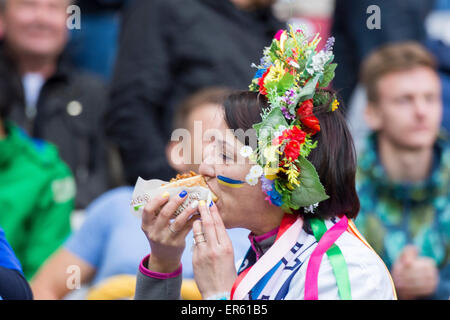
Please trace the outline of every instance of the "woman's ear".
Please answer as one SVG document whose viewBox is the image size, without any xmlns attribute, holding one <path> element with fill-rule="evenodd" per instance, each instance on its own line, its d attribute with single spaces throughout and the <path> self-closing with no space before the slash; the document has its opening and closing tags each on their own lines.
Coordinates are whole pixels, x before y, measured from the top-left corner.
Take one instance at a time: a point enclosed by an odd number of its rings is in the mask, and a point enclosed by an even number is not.
<svg viewBox="0 0 450 320">
<path fill-rule="evenodd" d="M 378 106 L 371 102 L 368 102 L 368 103 L 364 111 L 364 118 L 369 128 L 373 131 L 377 131 L 381 129 L 382 122 L 381 111 L 380 111 Z"/>
</svg>

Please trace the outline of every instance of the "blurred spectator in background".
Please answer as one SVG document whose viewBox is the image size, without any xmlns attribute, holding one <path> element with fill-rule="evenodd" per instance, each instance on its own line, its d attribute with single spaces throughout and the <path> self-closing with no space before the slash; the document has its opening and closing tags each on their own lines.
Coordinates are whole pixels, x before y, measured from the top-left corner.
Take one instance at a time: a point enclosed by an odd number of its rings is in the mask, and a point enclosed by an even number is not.
<svg viewBox="0 0 450 320">
<path fill-rule="evenodd" d="M 434 1 L 414 0 L 407 1 L 401 0 L 336 0 L 331 33 L 336 39 L 334 49 L 335 61 L 339 66 L 332 86 L 339 90 L 345 106 L 349 104 L 351 96 L 357 84 L 359 70 L 361 61 L 374 49 L 385 43 L 409 40 L 423 41 L 426 37 L 424 21 L 426 17 L 433 7 Z M 366 10 L 373 5 L 377 5 L 380 9 L 380 29 L 368 29 L 367 20 L 373 13 Z"/>
<path fill-rule="evenodd" d="M 175 175 L 167 161 L 164 151 L 170 136 L 171 122 L 177 104 L 188 95 L 204 87 L 220 85 L 243 89 L 247 88 L 254 74 L 254 70 L 250 67 L 252 62 L 258 62 L 262 47 L 269 45 L 276 31 L 284 26 L 272 14 L 271 5 L 275 0 L 187 0 L 183 1 L 169 0 L 135 0 L 124 18 L 117 63 L 114 74 L 110 98 L 111 104 L 107 113 L 107 131 L 110 138 L 118 147 L 123 161 L 126 181 L 130 184 L 134 184 L 138 176 L 148 179 L 155 178 L 166 180 Z"/>
<path fill-rule="evenodd" d="M 148 247 L 145 243 L 145 236 L 140 235 L 140 220 L 131 214 L 129 208 L 133 187 L 125 186 L 108 191 L 95 200 L 86 208 L 85 217 L 80 229 L 75 231 L 69 238 L 42 267 L 32 281 L 31 285 L 35 299 L 62 299 L 71 292 L 74 299 L 85 299 L 89 287 L 98 285 L 110 277 L 121 275 L 135 275 L 141 254 L 147 254 Z M 76 266 L 79 279 L 71 285 L 67 285 L 71 266 Z"/>
<path fill-rule="evenodd" d="M 5 234 L 0 226 L 0 300 L 30 300 L 33 298 L 31 288 L 23 275 L 20 263 L 6 239 Z"/>
<path fill-rule="evenodd" d="M 72 297 L 94 299 L 109 299 L 130 298 L 134 297 L 135 277 L 142 256 L 148 254 L 149 247 L 145 236 L 141 231 L 141 220 L 130 214 L 130 204 L 133 188 L 126 186 L 109 191 L 94 201 L 87 209 L 86 219 L 79 230 L 71 236 L 65 244 L 45 265 L 34 279 L 32 283 L 33 292 L 36 299 L 63 299 L 71 290 L 66 284 L 68 275 L 66 271 L 70 265 L 80 266 L 80 283 L 91 289 L 87 294 L 85 289 L 82 295 L 72 291 Z M 206 130 L 214 128 L 216 114 L 222 110 L 220 106 L 224 100 L 229 91 L 222 88 L 207 88 L 185 99 L 177 110 L 173 123 L 173 129 L 184 128 L 190 132 L 192 138 L 190 142 L 192 157 L 195 153 L 202 154 L 201 143 L 194 144 L 195 126 L 201 123 L 201 129 L 198 133 L 200 140 Z M 167 157 L 177 172 L 182 173 L 191 170 L 198 172 L 198 165 L 191 161 L 183 162 L 183 153 L 173 152 L 177 141 L 171 141 L 167 146 Z M 247 231 L 243 229 L 232 229 L 229 233 L 234 245 L 237 259 L 244 255 L 248 247 Z M 187 248 L 183 257 L 183 275 L 185 279 L 193 279 L 191 250 Z M 192 245 L 191 240 L 193 235 L 187 235 L 187 242 L 188 248 Z"/>
<path fill-rule="evenodd" d="M 10 109 L 11 105 L 9 79 L 1 74 L 0 80 L 0 226 L 5 230 L 8 240 L 21 263 L 26 278 L 30 279 L 46 258 L 52 254 L 62 243 L 70 233 L 70 215 L 72 211 L 75 193 L 75 186 L 73 178 L 69 169 L 59 157 L 57 149 L 53 146 L 41 140 L 31 138 L 12 122 L 4 120 Z"/>
<path fill-rule="evenodd" d="M 54 143 L 59 149 L 62 159 L 67 163 L 74 173 L 78 189 L 76 201 L 77 208 L 83 208 L 96 196 L 103 192 L 108 186 L 107 164 L 101 119 L 107 100 L 106 89 L 101 81 L 91 75 L 83 73 L 72 67 L 62 53 L 67 41 L 68 31 L 66 25 L 68 0 L 1 0 L 0 5 L 0 27 L 3 38 L 0 48 L 0 74 L 11 82 L 12 106 L 10 117 L 30 135 Z"/>
<path fill-rule="evenodd" d="M 443 96 L 444 108 L 442 126 L 450 133 L 450 0 L 435 0 L 435 5 L 433 10 L 429 15 L 426 20 L 425 26 L 428 34 L 428 38 L 426 42 L 427 47 L 435 56 L 438 62 L 438 69 L 441 79 L 443 87 Z"/>
<path fill-rule="evenodd" d="M 287 0 L 277 0 L 274 5 L 274 13 L 280 20 L 285 21 L 295 29 L 300 28 L 308 35 L 313 36 L 319 32 L 322 39 L 317 46 L 318 50 L 321 50 L 326 43 L 326 41 L 330 36 L 330 32 L 332 21 L 332 16 L 334 9 L 334 4 L 335 0 L 315 0 L 311 1 Z"/>
<path fill-rule="evenodd" d="M 202 160 L 203 144 L 207 138 L 207 131 L 210 129 L 216 129 L 214 121 L 217 113 L 223 112 L 221 106 L 228 95 L 233 91 L 222 87 L 207 87 L 200 90 L 184 99 L 175 112 L 172 123 L 172 134 L 166 148 L 166 155 L 171 167 L 179 173 L 186 173 L 190 171 L 198 172 L 199 166 Z M 179 141 L 179 137 L 175 134 L 177 129 L 183 129 L 188 131 L 190 136 L 190 141 Z M 190 148 L 177 148 L 177 146 L 190 146 Z M 191 152 L 188 154 L 182 154 L 185 150 Z"/>
<path fill-rule="evenodd" d="M 81 20 L 81 29 L 73 29 L 70 33 L 70 40 L 67 47 L 67 52 L 71 57 L 75 65 L 80 68 L 97 74 L 102 77 L 105 81 L 109 81 L 116 57 L 119 28 L 121 17 L 121 13 L 126 4 L 134 0 L 77 0 L 73 3 L 79 7 L 82 15 Z"/>
<path fill-rule="evenodd" d="M 357 189 L 360 198 L 361 208 L 356 223 L 365 237 L 390 268 L 399 298 L 404 299 L 431 298 L 436 299 L 448 299 L 450 295 L 450 269 L 448 260 L 450 251 L 450 150 L 448 137 L 439 134 L 442 114 L 442 96 L 440 79 L 436 71 L 436 63 L 432 55 L 420 44 L 413 42 L 406 42 L 385 46 L 375 51 L 363 62 L 361 76 L 369 98 L 365 116 L 369 125 L 374 132 L 368 139 L 365 147 L 358 160 Z"/>
<path fill-rule="evenodd" d="M 437 60 L 438 66 L 438 71 L 442 82 L 443 108 L 442 127 L 449 132 L 450 128 L 450 0 L 432 0 L 430 1 L 424 1 L 420 4 L 415 1 L 410 2 L 398 2 L 402 6 L 409 6 L 411 4 L 410 12 L 402 11 L 399 20 L 389 12 L 386 13 L 389 18 L 386 29 L 383 24 L 381 24 L 381 30 L 368 30 L 363 26 L 366 38 L 365 41 L 371 42 L 375 45 L 374 49 L 380 45 L 390 42 L 393 43 L 401 39 L 399 32 L 403 32 L 405 36 L 404 39 L 416 39 L 424 43 Z M 352 92 L 351 97 L 347 103 L 348 108 L 348 112 L 347 116 L 357 151 L 360 150 L 370 130 L 362 119 L 367 100 L 366 92 L 361 84 L 358 84 Z M 340 50 L 341 59 L 344 63 L 339 66 L 339 68 L 347 68 L 348 64 L 352 64 L 356 67 L 359 63 L 356 64 L 351 56 L 351 49 L 346 53 Z M 337 78 L 336 85 L 344 85 L 339 82 L 350 80 L 358 75 L 350 73 L 349 77 Z M 380 9 L 381 18 L 385 15 L 385 11 L 382 6 Z M 409 32 L 405 31 L 405 29 L 413 31 L 418 36 L 414 36 Z M 391 29 L 398 24 L 402 24 L 402 28 Z M 389 5 L 394 4 L 397 0 L 393 2 L 383 3 Z M 357 28 L 353 21 L 347 22 Z M 344 95 L 349 91 L 343 88 Z M 411 22 L 405 22 L 408 16 Z M 348 63 L 344 56 L 345 54 L 348 58 Z M 347 49 L 337 44 L 342 49 Z M 360 22 L 362 27 L 362 19 Z M 382 18 L 382 23 L 385 23 Z"/>
</svg>

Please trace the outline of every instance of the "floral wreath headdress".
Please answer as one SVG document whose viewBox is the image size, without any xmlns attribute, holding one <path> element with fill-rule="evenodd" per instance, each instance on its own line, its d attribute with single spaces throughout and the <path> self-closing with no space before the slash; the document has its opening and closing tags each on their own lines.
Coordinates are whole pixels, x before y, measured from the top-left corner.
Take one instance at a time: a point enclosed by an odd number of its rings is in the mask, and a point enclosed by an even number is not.
<svg viewBox="0 0 450 320">
<path fill-rule="evenodd" d="M 337 64 L 333 63 L 334 56 L 332 50 L 335 38 L 330 37 L 322 50 L 318 51 L 317 46 L 321 39 L 317 33 L 311 41 L 301 29 L 294 29 L 291 25 L 289 30 L 279 30 L 269 46 L 264 49 L 264 54 L 258 66 L 251 64 L 257 71 L 249 87 L 250 91 L 257 92 L 267 97 L 270 106 L 261 113 L 262 121 L 254 126 L 258 140 L 257 150 L 253 150 L 250 146 L 244 146 L 240 151 L 241 155 L 256 162 L 246 177 L 246 182 L 251 185 L 256 185 L 261 178 L 263 192 L 267 195 L 266 200 L 290 213 L 303 207 L 305 212 L 313 212 L 320 202 L 329 198 L 324 189 L 314 166 L 306 159 L 311 151 L 317 147 L 317 141 L 313 142 L 313 136 L 320 131 L 320 124 L 313 112 L 313 106 L 330 103 L 329 111 L 335 111 L 339 104 L 335 96 L 324 90 L 332 81 Z"/>
</svg>

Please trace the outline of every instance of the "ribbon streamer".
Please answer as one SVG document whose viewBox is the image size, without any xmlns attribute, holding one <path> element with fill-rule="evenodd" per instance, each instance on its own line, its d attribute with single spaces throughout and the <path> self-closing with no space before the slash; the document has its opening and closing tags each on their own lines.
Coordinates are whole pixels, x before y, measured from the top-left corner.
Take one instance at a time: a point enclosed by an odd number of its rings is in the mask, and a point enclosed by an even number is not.
<svg viewBox="0 0 450 320">
<path fill-rule="evenodd" d="M 305 300 L 318 300 L 318 275 L 321 262 L 325 252 L 330 260 L 337 284 L 340 298 L 344 300 L 351 300 L 351 290 L 347 265 L 341 251 L 335 242 L 347 229 L 348 225 L 348 220 L 346 216 L 342 216 L 341 220 L 328 230 L 323 220 L 314 218 L 310 220 L 312 230 L 318 242 L 317 246 L 311 255 L 307 268 L 305 284 Z"/>
</svg>

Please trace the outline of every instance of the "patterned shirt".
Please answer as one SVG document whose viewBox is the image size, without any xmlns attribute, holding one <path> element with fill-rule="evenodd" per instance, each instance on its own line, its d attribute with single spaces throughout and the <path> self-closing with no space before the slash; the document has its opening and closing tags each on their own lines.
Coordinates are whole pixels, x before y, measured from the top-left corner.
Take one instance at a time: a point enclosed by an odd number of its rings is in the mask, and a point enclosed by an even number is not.
<svg viewBox="0 0 450 320">
<path fill-rule="evenodd" d="M 377 142 L 376 135 L 372 134 L 366 141 L 366 147 L 358 158 L 357 189 L 361 206 L 360 212 L 354 223 L 390 269 L 405 246 L 411 244 L 417 247 L 420 255 L 433 258 L 440 270 L 440 283 L 434 298 L 448 299 L 450 292 L 450 285 L 448 257 L 450 250 L 449 244 L 450 230 L 450 154 L 449 141 L 443 136 L 438 139 L 434 147 L 433 167 L 429 177 L 424 181 L 417 183 L 397 183 L 390 180 L 379 159 L 377 152 Z"/>
</svg>

